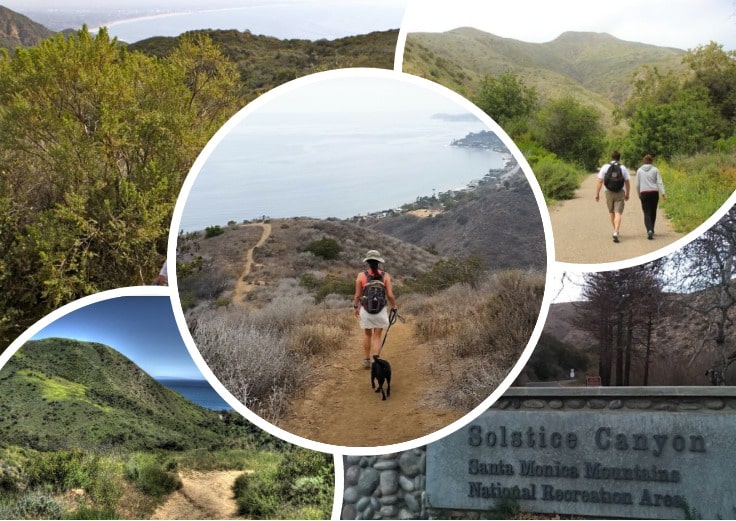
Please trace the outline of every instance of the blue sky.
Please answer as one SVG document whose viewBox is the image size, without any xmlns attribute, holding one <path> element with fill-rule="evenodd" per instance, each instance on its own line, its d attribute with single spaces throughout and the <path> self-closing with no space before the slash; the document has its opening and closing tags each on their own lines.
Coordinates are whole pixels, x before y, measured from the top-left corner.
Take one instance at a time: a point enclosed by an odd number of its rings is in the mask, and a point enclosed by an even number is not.
<svg viewBox="0 0 736 521">
<path fill-rule="evenodd" d="M 130 359 L 150 375 L 156 377 L 164 376 L 197 379 L 204 379 L 188 352 L 177 327 L 169 298 L 161 296 L 122 296 L 91 304 L 66 314 L 47 326 L 34 336 L 34 340 L 53 337 L 60 337 L 102 343 L 117 350 Z"/>
</svg>

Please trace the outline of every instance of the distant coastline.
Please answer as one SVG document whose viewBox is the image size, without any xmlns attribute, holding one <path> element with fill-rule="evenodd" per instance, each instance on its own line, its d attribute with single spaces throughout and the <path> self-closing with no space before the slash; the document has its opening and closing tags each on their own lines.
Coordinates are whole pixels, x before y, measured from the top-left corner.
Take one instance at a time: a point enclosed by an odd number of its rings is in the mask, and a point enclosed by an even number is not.
<svg viewBox="0 0 736 521">
<path fill-rule="evenodd" d="M 95 23 L 88 23 L 91 33 L 96 33 L 104 26 L 110 35 L 128 43 L 133 43 L 153 37 L 177 37 L 189 31 L 202 30 L 233 30 L 272 37 L 277 39 L 328 40 L 395 29 L 400 26 L 402 13 L 392 6 L 377 10 L 366 5 L 325 3 L 314 0 L 305 0 L 297 3 L 271 3 L 262 1 L 248 5 L 217 7 L 182 6 L 173 11 L 155 10 L 130 11 L 126 17 L 124 12 L 113 13 L 104 18 L 104 13 L 87 13 L 87 21 L 91 16 L 96 19 Z"/>
</svg>

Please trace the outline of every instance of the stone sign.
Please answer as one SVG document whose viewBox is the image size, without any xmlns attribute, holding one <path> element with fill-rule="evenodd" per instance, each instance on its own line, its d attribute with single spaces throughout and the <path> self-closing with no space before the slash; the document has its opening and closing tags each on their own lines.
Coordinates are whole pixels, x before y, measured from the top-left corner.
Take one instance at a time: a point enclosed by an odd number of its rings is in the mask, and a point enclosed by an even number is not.
<svg viewBox="0 0 736 521">
<path fill-rule="evenodd" d="M 736 414 L 727 409 L 717 412 L 692 412 L 608 410 L 589 411 L 513 410 L 494 410 L 486 412 L 453 434 L 427 446 L 426 478 L 427 506 L 434 509 L 489 510 L 499 499 L 512 498 L 527 512 L 570 514 L 588 516 L 674 519 L 679 518 L 732 519 L 736 512 Z"/>
</svg>

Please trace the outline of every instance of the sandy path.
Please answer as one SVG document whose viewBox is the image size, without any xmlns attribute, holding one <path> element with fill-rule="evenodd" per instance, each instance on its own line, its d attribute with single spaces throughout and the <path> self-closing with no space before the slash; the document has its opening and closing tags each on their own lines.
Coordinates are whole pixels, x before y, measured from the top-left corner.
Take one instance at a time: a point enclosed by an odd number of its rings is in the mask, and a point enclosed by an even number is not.
<svg viewBox="0 0 736 521">
<path fill-rule="evenodd" d="M 573 199 L 562 202 L 550 208 L 550 214 L 557 260 L 563 262 L 588 264 L 620 261 L 633 258 L 653 252 L 681 238 L 683 235 L 675 232 L 670 221 L 666 217 L 659 206 L 654 240 L 647 240 L 640 203 L 635 193 L 627 202 L 623 214 L 619 243 L 614 243 L 611 236 L 612 228 L 603 193 L 599 202 L 595 201 L 596 176 L 592 174 L 584 180 Z M 632 176 L 632 187 L 636 176 Z"/>
<path fill-rule="evenodd" d="M 242 471 L 219 471 L 217 472 L 188 472 L 179 476 L 183 484 L 182 488 L 171 494 L 164 504 L 157 509 L 151 519 L 239 519 L 237 508 L 232 489 L 235 479 L 243 473 Z"/>
<path fill-rule="evenodd" d="M 230 300 L 237 305 L 242 305 L 244 300 L 244 296 L 255 287 L 255 283 L 245 282 L 252 269 L 254 262 L 254 250 L 259 247 L 265 244 L 271 234 L 271 225 L 268 223 L 260 223 L 256 224 L 249 224 L 244 226 L 260 226 L 264 229 L 261 237 L 254 247 L 247 250 L 243 271 L 237 281 Z"/>
<path fill-rule="evenodd" d="M 354 447 L 373 447 L 409 441 L 428 434 L 446 426 L 462 416 L 461 412 L 442 407 L 429 397 L 434 387 L 441 388 L 445 384 L 436 381 L 447 372 L 433 366 L 427 351 L 415 345 L 410 317 L 406 316 L 407 323 L 396 322 L 390 329 L 382 355 L 392 366 L 391 396 L 384 402 L 380 395 L 371 389 L 370 370 L 363 368 L 362 332 L 355 321 L 355 332 L 347 347 L 328 356 L 315 358 L 310 369 L 312 386 L 292 404 L 292 410 L 288 418 L 278 424 L 283 429 L 308 439 L 334 445 Z"/>
</svg>

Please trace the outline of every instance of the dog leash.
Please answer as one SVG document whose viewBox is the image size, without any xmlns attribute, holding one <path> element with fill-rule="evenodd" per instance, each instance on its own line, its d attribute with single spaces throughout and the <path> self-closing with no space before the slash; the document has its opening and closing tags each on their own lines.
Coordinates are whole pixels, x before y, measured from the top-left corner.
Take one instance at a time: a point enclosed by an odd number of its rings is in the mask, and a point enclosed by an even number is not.
<svg viewBox="0 0 736 521">
<path fill-rule="evenodd" d="M 397 319 L 403 323 L 405 323 L 405 319 L 398 314 L 398 310 L 394 308 L 389 313 L 389 325 L 384 336 L 381 346 L 379 350 L 379 357 L 382 352 L 384 346 L 391 326 L 395 323 Z"/>
</svg>

